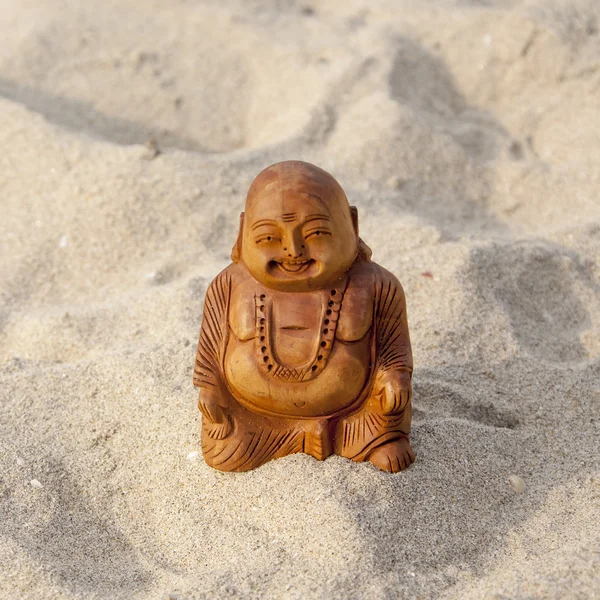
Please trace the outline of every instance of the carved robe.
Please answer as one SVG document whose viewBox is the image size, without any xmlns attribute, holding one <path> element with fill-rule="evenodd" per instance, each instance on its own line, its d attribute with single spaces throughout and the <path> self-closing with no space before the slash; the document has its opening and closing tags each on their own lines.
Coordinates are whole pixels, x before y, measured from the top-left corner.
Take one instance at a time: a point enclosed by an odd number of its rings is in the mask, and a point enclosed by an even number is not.
<svg viewBox="0 0 600 600">
<path fill-rule="evenodd" d="M 205 461 L 215 468 L 227 471 L 247 471 L 270 460 L 298 452 L 305 452 L 321 460 L 334 453 L 359 462 L 365 461 L 371 452 L 383 444 L 409 435 L 412 410 L 410 401 L 394 414 L 386 414 L 382 407 L 381 392 L 376 389 L 376 376 L 386 371 L 404 370 L 412 374 L 412 356 L 406 314 L 404 293 L 400 284 L 394 276 L 376 263 L 358 258 L 348 273 L 348 294 L 352 294 L 352 284 L 371 290 L 370 305 L 363 308 L 372 311 L 371 323 L 367 334 L 371 358 L 366 383 L 358 397 L 349 399 L 348 408 L 333 415 L 324 415 L 312 418 L 293 418 L 249 409 L 243 398 L 236 398 L 226 379 L 226 353 L 229 339 L 232 334 L 229 324 L 231 296 L 244 265 L 230 265 L 213 280 L 207 291 L 193 377 L 194 385 L 204 389 L 208 395 L 218 398 L 218 418 L 199 402 L 203 414 L 202 447 Z M 344 301 L 352 302 L 348 295 L 339 308 L 343 314 Z M 303 382 L 291 382 L 287 385 L 303 386 Z"/>
</svg>

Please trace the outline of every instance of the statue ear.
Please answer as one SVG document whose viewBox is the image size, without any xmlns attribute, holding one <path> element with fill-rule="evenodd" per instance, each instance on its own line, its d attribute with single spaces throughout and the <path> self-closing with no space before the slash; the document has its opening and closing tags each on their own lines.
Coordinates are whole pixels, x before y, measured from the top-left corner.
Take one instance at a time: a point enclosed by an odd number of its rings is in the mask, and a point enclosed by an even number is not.
<svg viewBox="0 0 600 600">
<path fill-rule="evenodd" d="M 240 215 L 239 230 L 237 239 L 232 249 L 231 255 L 231 259 L 233 263 L 237 263 L 241 261 L 242 249 L 243 224 L 244 222 L 244 211 Z"/>
<path fill-rule="evenodd" d="M 350 209 L 353 226 L 356 234 L 358 237 L 359 232 L 358 221 L 358 212 L 357 207 L 353 206 L 350 206 Z"/>
<path fill-rule="evenodd" d="M 371 250 L 359 236 L 358 217 L 358 212 L 357 207 L 351 206 L 350 208 L 352 221 L 354 229 L 358 238 L 358 254 L 357 258 L 362 261 L 369 262 L 371 258 L 372 252 Z"/>
</svg>

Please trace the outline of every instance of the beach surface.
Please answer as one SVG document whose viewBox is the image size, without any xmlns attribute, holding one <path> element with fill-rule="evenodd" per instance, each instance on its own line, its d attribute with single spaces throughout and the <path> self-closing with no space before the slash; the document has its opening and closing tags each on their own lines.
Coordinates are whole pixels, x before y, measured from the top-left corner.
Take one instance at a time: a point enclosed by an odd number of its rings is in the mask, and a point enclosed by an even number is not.
<svg viewBox="0 0 600 600">
<path fill-rule="evenodd" d="M 0 599 L 193 599 L 600 598 L 600 3 L 596 0 L 371 0 L 148 1 L 0 0 Z M 358 209 L 361 233 L 376 261 L 397 275 L 405 288 L 415 364 L 413 442 L 418 461 L 407 471 L 392 475 L 334 456 L 321 463 L 306 455 L 286 457 L 244 474 L 224 474 L 205 466 L 200 449 L 200 418 L 192 372 L 206 286 L 228 263 L 247 189 L 255 175 L 267 165 L 290 158 L 312 162 L 334 174 Z"/>
</svg>

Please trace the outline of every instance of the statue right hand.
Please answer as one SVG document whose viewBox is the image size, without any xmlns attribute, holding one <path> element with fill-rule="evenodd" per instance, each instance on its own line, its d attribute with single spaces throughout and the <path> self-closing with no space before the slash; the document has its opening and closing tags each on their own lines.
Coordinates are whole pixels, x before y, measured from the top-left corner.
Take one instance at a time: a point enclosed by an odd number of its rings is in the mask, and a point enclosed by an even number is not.
<svg viewBox="0 0 600 600">
<path fill-rule="evenodd" d="M 376 381 L 376 388 L 380 397 L 381 407 L 384 414 L 400 414 L 412 398 L 411 372 L 403 370 L 395 370 L 393 371 L 386 371 L 378 374 Z"/>
<path fill-rule="evenodd" d="M 231 419 L 222 406 L 218 402 L 217 396 L 204 389 L 201 389 L 198 400 L 198 406 L 203 416 L 208 435 L 213 438 L 218 439 L 222 439 L 226 437 L 231 430 Z"/>
</svg>

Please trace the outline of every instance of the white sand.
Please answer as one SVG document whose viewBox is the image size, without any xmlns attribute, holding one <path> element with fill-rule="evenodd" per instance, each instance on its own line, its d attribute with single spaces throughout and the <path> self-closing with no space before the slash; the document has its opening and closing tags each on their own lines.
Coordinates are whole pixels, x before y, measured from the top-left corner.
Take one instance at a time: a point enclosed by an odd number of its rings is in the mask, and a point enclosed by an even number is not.
<svg viewBox="0 0 600 600">
<path fill-rule="evenodd" d="M 0 597 L 13 599 L 372 598 L 600 598 L 600 3 L 596 0 L 276 1 L 0 0 Z M 241 476 L 208 469 L 199 454 L 199 420 L 191 373 L 206 283 L 227 264 L 247 186 L 264 165 L 290 158 L 306 159 L 333 172 L 361 213 L 361 234 L 373 249 L 375 260 L 397 273 L 406 290 L 415 359 L 415 466 L 395 477 L 336 457 L 321 463 L 307 456 L 288 457 Z M 153 159 L 144 144 L 153 135 L 163 152 Z M 521 494 L 508 481 L 512 474 L 526 482 Z"/>
</svg>

